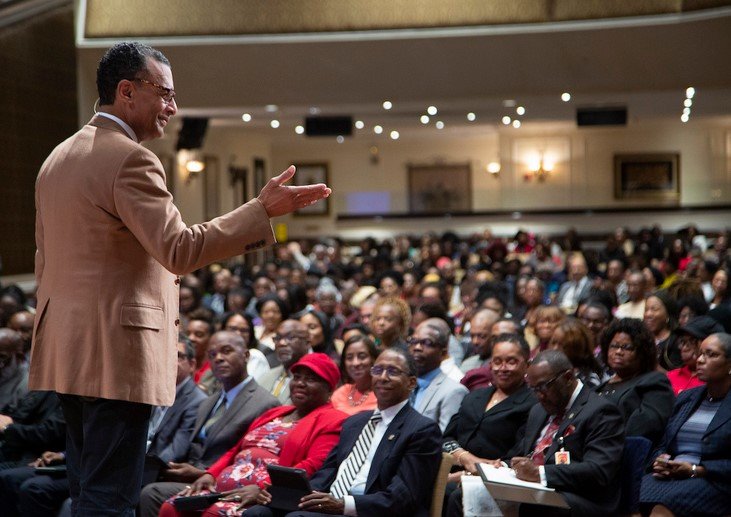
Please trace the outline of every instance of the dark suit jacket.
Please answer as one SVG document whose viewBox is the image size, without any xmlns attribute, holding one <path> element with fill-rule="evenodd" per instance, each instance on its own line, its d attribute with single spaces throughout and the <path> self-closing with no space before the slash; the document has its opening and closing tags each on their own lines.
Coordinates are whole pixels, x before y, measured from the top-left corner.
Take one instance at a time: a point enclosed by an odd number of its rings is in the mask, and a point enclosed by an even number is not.
<svg viewBox="0 0 731 517">
<path fill-rule="evenodd" d="M 151 441 L 148 454 L 157 456 L 166 462 L 172 461 L 179 462 L 185 459 L 196 420 L 199 406 L 207 397 L 195 384 L 191 378 L 182 385 L 180 393 L 176 395 L 175 402 L 165 413 Z"/>
<path fill-rule="evenodd" d="M 65 450 L 66 427 L 65 421 L 58 397 L 55 393 L 46 391 L 31 391 L 19 400 L 17 404 L 6 408 L 5 414 L 13 418 L 13 422 L 0 437 L 0 461 L 26 461 L 37 458 L 42 452 L 49 450 Z"/>
<path fill-rule="evenodd" d="M 496 390 L 496 387 L 483 388 L 469 393 L 463 400 L 459 410 L 451 419 L 445 431 L 444 441 L 456 440 L 466 450 L 479 457 L 487 459 L 500 459 L 515 445 L 520 430 L 524 427 L 531 409 L 537 402 L 531 391 L 527 386 L 523 385 L 520 389 L 489 410 L 485 412 L 486 405 Z"/>
<path fill-rule="evenodd" d="M 673 408 L 675 397 L 666 374 L 655 371 L 651 371 L 637 376 L 624 382 L 613 384 L 606 382 L 596 389 L 599 395 L 613 402 L 618 406 L 626 421 L 625 434 L 629 436 L 642 436 L 647 438 L 655 444 L 661 438 Z"/>
<path fill-rule="evenodd" d="M 707 471 L 705 479 L 726 494 L 731 494 L 731 396 L 727 396 L 722 402 L 720 407 L 703 435 L 701 449 L 701 463 Z M 674 457 L 678 453 L 675 449 L 675 440 L 679 431 L 682 426 L 700 405 L 706 395 L 706 386 L 684 391 L 679 395 L 664 435 L 658 447 L 651 456 L 651 464 L 657 456 L 663 453 L 667 453 Z M 699 500 L 703 497 L 700 493 Z"/>
<path fill-rule="evenodd" d="M 586 385 L 581 391 L 560 426 L 550 447 L 546 452 L 545 474 L 548 487 L 554 488 L 564 496 L 572 509 L 572 515 L 615 515 L 619 502 L 618 472 L 620 467 L 624 442 L 624 420 L 616 405 L 597 395 Z M 529 456 L 549 416 L 541 404 L 536 404 L 530 412 L 522 441 L 514 451 L 521 456 Z M 563 446 L 570 454 L 570 465 L 556 465 L 554 455 Z"/>
<path fill-rule="evenodd" d="M 366 484 L 365 495 L 353 495 L 358 515 L 369 516 L 399 515 L 404 516 L 428 516 L 433 488 L 441 457 L 441 432 L 434 421 L 421 415 L 407 404 L 396 416 L 389 426 L 375 453 Z M 362 430 L 374 411 L 365 411 L 349 417 L 343 424 L 340 440 L 327 458 L 323 466 L 311 479 L 312 489 L 328 492 L 336 477 L 339 466 L 348 456 Z"/>
<path fill-rule="evenodd" d="M 210 414 L 221 394 L 215 393 L 202 402 L 199 408 L 195 426 L 191 438 L 187 461 L 194 466 L 201 469 L 206 469 L 231 448 L 244 434 L 254 420 L 266 411 L 280 404 L 271 394 L 252 379 L 239 393 L 221 418 L 208 429 L 203 443 L 197 438 L 200 431 Z"/>
</svg>

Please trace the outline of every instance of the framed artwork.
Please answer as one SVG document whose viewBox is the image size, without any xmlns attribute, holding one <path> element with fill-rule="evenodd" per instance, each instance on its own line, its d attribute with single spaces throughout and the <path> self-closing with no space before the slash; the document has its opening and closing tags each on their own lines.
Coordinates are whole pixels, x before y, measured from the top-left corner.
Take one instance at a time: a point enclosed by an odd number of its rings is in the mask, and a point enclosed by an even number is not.
<svg viewBox="0 0 731 517">
<path fill-rule="evenodd" d="M 204 182 L 204 215 L 206 220 L 210 220 L 220 215 L 219 192 L 219 161 L 217 157 L 208 155 L 204 157 L 205 168 L 202 174 Z"/>
<path fill-rule="evenodd" d="M 325 163 L 308 163 L 303 164 L 295 164 L 297 171 L 294 177 L 294 185 L 305 185 L 317 183 L 323 183 L 328 184 L 328 165 Z M 329 214 L 330 206 L 330 199 L 326 198 L 314 204 L 293 212 L 295 216 L 321 216 Z"/>
<path fill-rule="evenodd" d="M 432 214 L 437 215 L 455 212 L 469 212 L 471 208 L 471 167 L 469 163 L 462 164 L 408 165 L 408 183 L 409 209 L 411 214 Z"/>
<path fill-rule="evenodd" d="M 253 160 L 253 179 L 254 195 L 258 195 L 261 190 L 267 182 L 268 178 L 266 172 L 265 159 L 256 157 Z"/>
<path fill-rule="evenodd" d="M 621 199 L 659 201 L 678 202 L 680 197 L 680 186 L 679 153 L 644 153 L 642 154 L 619 154 L 614 156 L 615 181 L 615 199 Z"/>
</svg>

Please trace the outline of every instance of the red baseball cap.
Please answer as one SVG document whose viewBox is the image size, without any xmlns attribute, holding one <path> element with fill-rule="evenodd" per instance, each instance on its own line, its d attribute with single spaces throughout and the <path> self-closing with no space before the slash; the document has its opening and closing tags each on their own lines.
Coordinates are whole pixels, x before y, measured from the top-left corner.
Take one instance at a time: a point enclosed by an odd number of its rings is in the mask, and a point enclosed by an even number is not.
<svg viewBox="0 0 731 517">
<path fill-rule="evenodd" d="M 298 367 L 306 368 L 310 370 L 329 384 L 332 390 L 336 388 L 340 380 L 340 370 L 327 354 L 315 352 L 304 356 L 300 360 L 290 367 L 290 371 L 294 371 Z"/>
</svg>

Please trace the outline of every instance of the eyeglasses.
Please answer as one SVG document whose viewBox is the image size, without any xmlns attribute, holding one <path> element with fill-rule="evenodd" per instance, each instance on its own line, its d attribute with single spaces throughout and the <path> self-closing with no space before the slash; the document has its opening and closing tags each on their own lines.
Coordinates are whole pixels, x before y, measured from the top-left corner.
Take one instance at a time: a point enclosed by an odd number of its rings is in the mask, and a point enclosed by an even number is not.
<svg viewBox="0 0 731 517">
<path fill-rule="evenodd" d="M 619 344 L 611 343 L 608 347 L 609 350 L 616 350 L 614 351 L 620 350 L 628 352 L 632 352 L 636 350 L 636 346 L 633 344 Z"/>
<path fill-rule="evenodd" d="M 406 340 L 407 345 L 411 347 L 412 346 L 420 345 L 426 348 L 435 348 L 439 346 L 435 340 L 429 338 L 419 339 L 411 337 Z"/>
<path fill-rule="evenodd" d="M 371 375 L 374 377 L 378 377 L 382 376 L 385 371 L 387 378 L 399 377 L 397 376 L 401 375 L 406 375 L 406 372 L 398 368 L 391 366 L 385 367 L 378 365 L 380 366 L 373 366 L 370 370 Z"/>
<path fill-rule="evenodd" d="M 294 342 L 298 339 L 306 339 L 306 337 L 295 334 L 291 334 L 283 335 L 275 334 L 272 339 L 275 344 L 280 341 L 284 341 L 290 343 Z"/>
<path fill-rule="evenodd" d="M 156 83 L 147 80 L 142 78 L 135 78 L 132 80 L 141 82 L 152 86 L 158 90 L 158 95 L 167 103 L 171 103 L 174 99 L 176 94 L 174 89 L 165 87 Z"/>
<path fill-rule="evenodd" d="M 539 384 L 535 386 L 530 386 L 530 388 L 533 392 L 538 393 L 545 394 L 553 383 L 570 370 L 564 370 L 549 380 L 545 382 Z"/>
</svg>

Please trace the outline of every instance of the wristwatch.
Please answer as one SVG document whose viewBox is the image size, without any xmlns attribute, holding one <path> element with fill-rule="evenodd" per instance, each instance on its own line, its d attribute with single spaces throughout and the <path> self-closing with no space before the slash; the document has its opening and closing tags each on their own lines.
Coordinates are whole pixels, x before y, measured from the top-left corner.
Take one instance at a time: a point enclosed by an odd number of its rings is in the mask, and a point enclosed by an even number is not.
<svg viewBox="0 0 731 517">
<path fill-rule="evenodd" d="M 452 441 L 445 442 L 442 446 L 442 448 L 443 452 L 447 453 L 451 453 L 456 450 L 462 447 L 461 446 L 457 441 L 452 440 Z"/>
</svg>

